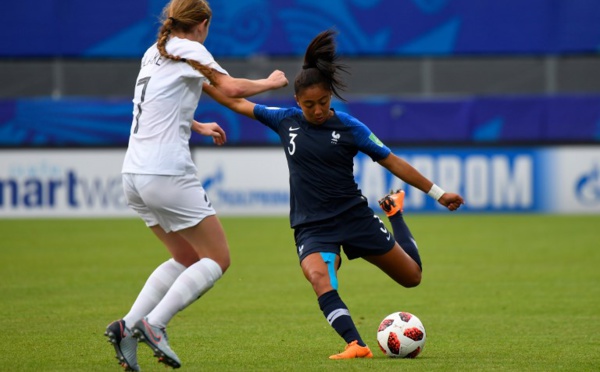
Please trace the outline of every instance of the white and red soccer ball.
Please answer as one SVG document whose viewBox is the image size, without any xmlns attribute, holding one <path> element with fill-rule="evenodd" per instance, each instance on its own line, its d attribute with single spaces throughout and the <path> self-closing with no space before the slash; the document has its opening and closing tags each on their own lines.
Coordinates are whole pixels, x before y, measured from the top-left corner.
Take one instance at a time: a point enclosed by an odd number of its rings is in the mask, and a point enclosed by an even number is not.
<svg viewBox="0 0 600 372">
<path fill-rule="evenodd" d="M 377 333 L 377 340 L 380 348 L 386 356 L 396 358 L 414 358 L 418 356 L 423 349 L 426 338 L 426 334 L 425 329 L 421 321 L 413 314 L 406 312 L 395 312 L 385 317 L 379 326 Z"/>
</svg>

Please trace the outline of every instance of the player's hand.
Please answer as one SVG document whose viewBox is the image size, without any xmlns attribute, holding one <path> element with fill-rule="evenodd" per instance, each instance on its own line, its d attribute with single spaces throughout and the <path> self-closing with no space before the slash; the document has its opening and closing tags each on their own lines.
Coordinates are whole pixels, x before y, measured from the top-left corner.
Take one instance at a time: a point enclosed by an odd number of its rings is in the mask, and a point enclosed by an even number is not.
<svg viewBox="0 0 600 372">
<path fill-rule="evenodd" d="M 217 145 L 222 146 L 226 141 L 226 134 L 224 130 L 215 122 L 205 123 L 201 123 L 194 120 L 192 124 L 192 130 L 201 135 L 207 136 L 211 136 L 213 138 L 213 142 Z"/>
<path fill-rule="evenodd" d="M 458 209 L 464 202 L 463 198 L 459 195 L 454 193 L 447 193 L 447 192 L 442 195 L 438 201 L 440 204 L 444 206 L 451 211 L 454 211 Z"/>
<path fill-rule="evenodd" d="M 273 84 L 273 88 L 276 89 L 284 87 L 288 85 L 288 80 L 286 77 L 284 72 L 279 70 L 274 70 L 267 79 L 268 80 Z"/>
</svg>

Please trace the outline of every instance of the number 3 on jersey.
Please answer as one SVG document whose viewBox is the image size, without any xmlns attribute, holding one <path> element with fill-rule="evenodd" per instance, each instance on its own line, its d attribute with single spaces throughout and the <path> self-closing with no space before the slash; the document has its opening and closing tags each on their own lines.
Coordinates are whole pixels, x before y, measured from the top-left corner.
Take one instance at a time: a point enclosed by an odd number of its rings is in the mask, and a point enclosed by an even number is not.
<svg viewBox="0 0 600 372">
<path fill-rule="evenodd" d="M 291 133 L 299 129 L 299 127 L 294 128 L 290 127 L 289 130 L 290 142 L 289 140 L 288 152 L 290 155 L 294 155 L 296 149 L 296 145 L 294 141 L 295 139 L 298 135 L 297 133 Z"/>
<path fill-rule="evenodd" d="M 296 149 L 296 145 L 294 141 L 295 137 L 297 137 L 298 134 L 294 133 L 289 133 L 290 139 L 288 149 L 288 151 L 290 155 L 294 155 Z"/>
<path fill-rule="evenodd" d="M 142 108 L 141 106 L 144 101 L 145 97 L 146 89 L 149 81 L 151 77 L 147 76 L 149 77 L 142 78 L 137 81 L 136 86 L 140 86 L 141 85 L 143 86 L 139 103 L 137 105 L 138 112 L 135 119 L 136 120 L 136 124 L 133 132 L 134 134 L 138 132 L 139 126 L 139 119 L 142 113 Z"/>
</svg>

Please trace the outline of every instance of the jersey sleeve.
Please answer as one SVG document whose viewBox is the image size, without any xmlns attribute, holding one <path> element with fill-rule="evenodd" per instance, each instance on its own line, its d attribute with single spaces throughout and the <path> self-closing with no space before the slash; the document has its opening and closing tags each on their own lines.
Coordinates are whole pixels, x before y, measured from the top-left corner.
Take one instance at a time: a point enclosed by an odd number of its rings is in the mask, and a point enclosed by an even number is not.
<svg viewBox="0 0 600 372">
<path fill-rule="evenodd" d="M 355 138 L 358 149 L 362 152 L 371 157 L 372 161 L 378 161 L 387 157 L 391 152 L 391 150 L 379 140 L 373 132 L 363 123 L 357 119 L 347 114 L 342 113 L 338 113 L 338 115 L 345 123 L 351 127 L 351 130 Z"/>
<path fill-rule="evenodd" d="M 221 73 L 228 75 L 228 72 L 217 63 L 211 53 L 202 44 L 185 40 L 171 39 L 167 45 L 167 51 L 172 54 L 184 58 L 194 60 Z M 190 77 L 196 77 L 202 74 L 189 66 Z"/>
<path fill-rule="evenodd" d="M 271 107 L 263 105 L 256 104 L 254 108 L 254 115 L 258 121 L 262 123 L 276 132 L 278 131 L 279 124 L 283 121 L 284 118 L 290 114 L 290 109 L 275 107 Z"/>
</svg>

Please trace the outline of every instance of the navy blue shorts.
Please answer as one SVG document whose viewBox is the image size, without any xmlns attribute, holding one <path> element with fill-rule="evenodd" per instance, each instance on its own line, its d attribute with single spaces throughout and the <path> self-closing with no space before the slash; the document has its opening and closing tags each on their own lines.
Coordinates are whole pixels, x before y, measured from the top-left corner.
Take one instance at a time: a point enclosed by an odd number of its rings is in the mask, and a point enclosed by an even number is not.
<svg viewBox="0 0 600 372">
<path fill-rule="evenodd" d="M 327 252 L 339 255 L 342 248 L 349 260 L 365 256 L 385 254 L 392 249 L 395 244 L 395 239 L 378 216 L 373 211 L 365 201 L 333 218 L 296 227 L 294 233 L 297 250 L 300 262 L 309 254 L 316 252 Z"/>
</svg>

